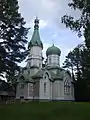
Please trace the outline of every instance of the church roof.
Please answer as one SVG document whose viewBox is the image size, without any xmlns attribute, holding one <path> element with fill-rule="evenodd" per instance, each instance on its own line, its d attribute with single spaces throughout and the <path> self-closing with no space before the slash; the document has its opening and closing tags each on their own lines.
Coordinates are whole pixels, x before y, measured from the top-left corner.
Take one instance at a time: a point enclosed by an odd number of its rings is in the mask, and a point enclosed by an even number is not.
<svg viewBox="0 0 90 120">
<path fill-rule="evenodd" d="M 34 78 L 42 78 L 43 76 L 44 71 L 43 70 L 39 70 L 36 74 L 31 77 Z"/>
<path fill-rule="evenodd" d="M 42 48 L 43 50 L 43 44 L 40 38 L 39 31 L 39 21 L 37 17 L 34 22 L 35 23 L 34 28 L 34 32 L 32 36 L 31 40 L 28 45 L 28 48 L 30 48 L 34 46 L 38 46 Z"/>
<path fill-rule="evenodd" d="M 63 73 L 64 70 L 61 68 L 59 67 L 55 68 L 57 67 L 53 68 L 52 67 L 50 68 L 51 67 L 48 67 L 40 69 L 37 73 L 32 76 L 30 73 L 30 70 L 28 69 L 23 70 L 20 74 L 17 82 L 19 82 L 19 80 L 25 82 L 35 82 L 35 78 L 40 78 L 38 79 L 43 78 L 44 72 L 47 71 L 49 72 L 50 76 L 50 80 L 54 81 L 57 80 L 63 80 L 64 71 Z M 56 73 L 53 72 L 53 69 L 57 70 L 56 71 Z"/>
<path fill-rule="evenodd" d="M 47 57 L 48 55 L 52 55 L 55 54 L 60 56 L 61 52 L 59 48 L 55 46 L 54 47 L 54 43 L 52 46 L 47 49 L 46 53 Z"/>
<path fill-rule="evenodd" d="M 32 78 L 27 76 L 25 74 L 19 77 L 20 82 L 23 77 L 24 81 L 22 82 L 26 83 L 29 82 L 27 83 L 32 82 L 34 82 Z M 18 80 L 17 82 L 19 82 Z"/>
<path fill-rule="evenodd" d="M 23 67 L 23 70 L 20 74 L 17 81 L 18 82 L 23 80 L 23 82 L 33 82 L 33 80 L 30 75 L 29 72 L 30 71 L 26 68 L 25 70 Z"/>
<path fill-rule="evenodd" d="M 56 74 L 50 71 L 49 71 L 51 75 L 52 79 L 56 80 L 61 79 L 59 80 L 63 80 L 63 74 L 59 69 L 58 71 L 57 69 Z"/>
<path fill-rule="evenodd" d="M 61 79 L 59 80 L 63 80 L 63 75 L 62 71 L 58 70 L 56 70 L 56 74 L 51 71 L 49 71 L 50 75 L 51 75 L 51 79 L 56 80 Z M 43 78 L 44 70 L 39 70 L 33 77 L 32 75 L 33 80 L 35 78 Z"/>
</svg>

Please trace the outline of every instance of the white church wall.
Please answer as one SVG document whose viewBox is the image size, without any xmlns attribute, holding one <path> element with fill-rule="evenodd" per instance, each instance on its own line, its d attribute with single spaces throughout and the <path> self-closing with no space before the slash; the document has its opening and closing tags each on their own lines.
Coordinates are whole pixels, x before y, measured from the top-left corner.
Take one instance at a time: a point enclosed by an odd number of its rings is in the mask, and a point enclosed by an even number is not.
<svg viewBox="0 0 90 120">
<path fill-rule="evenodd" d="M 70 76 L 67 72 L 65 72 L 64 81 L 64 100 L 74 100 L 74 87 L 72 83 L 72 80 Z"/>
<path fill-rule="evenodd" d="M 58 80 L 54 82 L 53 81 L 52 90 L 52 99 L 55 100 L 63 100 L 64 98 L 64 93 L 63 82 L 59 80 Z"/>
<path fill-rule="evenodd" d="M 27 90 L 28 95 L 28 99 L 33 99 L 33 84 L 32 83 L 28 83 L 28 92 Z"/>
<path fill-rule="evenodd" d="M 16 99 L 20 99 L 20 84 L 18 82 L 16 90 Z"/>
<path fill-rule="evenodd" d="M 43 79 L 40 79 L 40 83 L 39 92 L 39 99 L 44 99 L 44 94 L 43 96 L 44 91 L 43 88 L 44 84 Z"/>
<path fill-rule="evenodd" d="M 75 100 L 74 91 L 74 84 L 71 84 L 71 99 L 74 100 Z"/>
<path fill-rule="evenodd" d="M 36 66 L 40 68 L 42 67 L 42 59 L 40 59 L 37 57 L 33 57 L 31 61 L 31 66 Z"/>
<path fill-rule="evenodd" d="M 36 83 L 35 81 L 34 88 L 34 99 L 39 99 L 39 89 L 40 85 L 39 87 L 40 83 L 40 80 L 39 79 L 35 79 Z"/>
<path fill-rule="evenodd" d="M 40 80 L 40 86 L 39 91 L 40 95 L 39 93 L 40 96 L 40 99 L 45 99 L 49 100 L 52 99 L 52 81 L 51 83 L 48 76 L 45 75 L 45 76 L 44 75 L 43 79 Z M 46 78 L 44 77 L 46 76 L 47 77 Z"/>
<path fill-rule="evenodd" d="M 42 66 L 42 48 L 38 46 L 34 46 L 30 49 L 30 53 L 29 51 L 30 55 L 28 55 L 28 60 L 29 58 L 27 66 L 38 66 L 40 69 Z"/>
<path fill-rule="evenodd" d="M 20 87 L 21 83 L 18 83 L 17 87 L 16 98 L 16 99 L 20 99 L 21 95 L 22 97 L 23 95 L 24 99 L 33 99 L 33 84 L 31 83 L 26 83 L 24 84 L 24 88 L 22 90 Z"/>
<path fill-rule="evenodd" d="M 30 51 L 30 55 L 42 56 L 42 48 L 38 46 L 33 46 Z"/>
<path fill-rule="evenodd" d="M 21 83 L 18 83 L 17 87 L 16 98 L 16 99 L 20 99 L 20 97 L 24 97 L 24 99 L 28 99 L 28 88 L 27 84 L 24 83 L 24 87 L 22 89 L 21 87 Z"/>
<path fill-rule="evenodd" d="M 60 64 L 60 56 L 56 55 L 49 55 L 47 59 L 47 64 L 53 66 L 55 65 L 59 66 Z"/>
<path fill-rule="evenodd" d="M 50 86 L 49 87 L 50 84 L 49 81 L 48 82 L 43 79 L 40 80 L 40 89 L 39 89 L 39 92 L 40 92 L 40 99 L 50 99 Z M 45 83 L 46 83 L 46 88 L 45 88 Z M 46 89 L 46 90 L 45 89 Z"/>
<path fill-rule="evenodd" d="M 28 99 L 28 83 L 25 83 L 24 86 L 24 99 Z"/>
</svg>

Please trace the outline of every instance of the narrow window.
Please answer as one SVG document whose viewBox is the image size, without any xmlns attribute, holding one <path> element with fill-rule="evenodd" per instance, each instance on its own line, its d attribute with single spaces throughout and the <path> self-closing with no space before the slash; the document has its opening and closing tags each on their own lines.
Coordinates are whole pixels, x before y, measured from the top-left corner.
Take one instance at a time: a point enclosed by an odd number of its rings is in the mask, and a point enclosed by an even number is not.
<svg viewBox="0 0 90 120">
<path fill-rule="evenodd" d="M 30 74 L 30 70 L 28 70 L 28 74 Z"/>
<path fill-rule="evenodd" d="M 67 94 L 67 81 L 65 79 L 64 84 L 64 93 Z"/>
<path fill-rule="evenodd" d="M 20 87 L 20 89 L 24 89 L 24 84 L 21 84 Z"/>
<path fill-rule="evenodd" d="M 45 80 L 47 78 L 45 75 Z"/>
<path fill-rule="evenodd" d="M 39 67 L 41 68 L 41 63 L 39 63 Z"/>
<path fill-rule="evenodd" d="M 60 61 L 59 60 L 59 56 L 58 59 L 58 65 Z"/>
<path fill-rule="evenodd" d="M 51 56 L 49 59 L 49 64 L 51 64 Z"/>
<path fill-rule="evenodd" d="M 28 66 L 30 69 L 31 65 L 31 62 L 29 61 Z"/>
<path fill-rule="evenodd" d="M 46 81 L 44 84 L 44 92 L 46 92 Z"/>
</svg>

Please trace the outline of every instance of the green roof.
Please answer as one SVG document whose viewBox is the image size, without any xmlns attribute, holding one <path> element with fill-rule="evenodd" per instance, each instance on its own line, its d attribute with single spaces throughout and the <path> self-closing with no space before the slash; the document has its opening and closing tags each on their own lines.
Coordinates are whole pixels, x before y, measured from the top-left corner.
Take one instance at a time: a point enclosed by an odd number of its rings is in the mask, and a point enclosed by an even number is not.
<svg viewBox="0 0 90 120">
<path fill-rule="evenodd" d="M 26 68 L 23 68 L 23 72 L 21 72 L 18 78 L 17 82 L 20 82 L 18 81 L 23 82 L 25 83 L 26 82 L 33 82 L 33 79 L 31 77 L 30 72 L 29 74 L 30 70 Z"/>
<path fill-rule="evenodd" d="M 54 80 L 63 80 L 63 72 L 59 70 L 56 70 L 56 74 L 51 71 L 49 71 L 51 75 L 51 78 Z M 39 70 L 33 77 L 32 75 L 33 80 L 35 78 L 43 78 L 44 70 Z"/>
<path fill-rule="evenodd" d="M 57 80 L 63 80 L 63 72 L 59 70 L 56 70 L 56 74 L 51 71 L 49 71 L 51 75 L 52 79 Z"/>
<path fill-rule="evenodd" d="M 36 74 L 31 77 L 34 78 L 43 78 L 43 75 L 44 71 L 43 70 L 39 70 Z"/>
<path fill-rule="evenodd" d="M 54 55 L 52 54 L 59 55 L 60 57 L 61 52 L 59 48 L 55 46 L 54 47 L 54 43 L 52 46 L 47 49 L 46 53 L 47 57 L 49 55 Z"/>
<path fill-rule="evenodd" d="M 38 26 L 39 22 L 38 18 L 36 18 L 34 22 L 35 22 L 34 28 L 34 32 L 32 36 L 31 40 L 28 45 L 28 48 L 30 48 L 34 46 L 38 46 L 42 48 L 43 50 L 43 44 L 40 38 L 39 31 L 39 24 Z"/>
</svg>

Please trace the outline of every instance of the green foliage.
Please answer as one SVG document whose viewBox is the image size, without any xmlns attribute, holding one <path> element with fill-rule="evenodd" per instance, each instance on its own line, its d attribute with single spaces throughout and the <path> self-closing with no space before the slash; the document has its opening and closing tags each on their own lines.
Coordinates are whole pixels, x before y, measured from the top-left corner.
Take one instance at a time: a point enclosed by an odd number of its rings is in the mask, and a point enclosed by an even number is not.
<svg viewBox="0 0 90 120">
<path fill-rule="evenodd" d="M 13 91 L 12 86 L 8 83 L 3 80 L 0 80 L 0 91 L 9 91 L 9 92 Z"/>
<path fill-rule="evenodd" d="M 29 29 L 24 27 L 25 23 L 24 19 L 18 11 L 19 7 L 18 5 L 18 1 L 16 0 L 0 0 L 0 75 L 5 74 L 7 78 L 12 77 L 15 75 L 16 71 L 19 71 L 19 67 L 18 67 L 17 63 L 19 63 L 23 60 L 25 59 L 26 55 L 26 50 L 25 45 L 27 42 L 27 34 Z M 12 79 L 7 79 L 10 80 Z"/>
<path fill-rule="evenodd" d="M 67 28 L 68 26 L 71 30 L 76 31 L 77 31 L 79 36 L 84 35 L 85 39 L 85 43 L 88 49 L 89 47 L 90 49 L 90 33 L 89 35 L 90 31 L 90 0 L 72 0 L 72 2 L 68 4 L 71 9 L 77 10 L 77 9 L 81 11 L 81 17 L 80 15 L 79 19 L 75 20 L 74 17 L 70 16 L 67 15 L 67 14 L 62 17 L 62 23 L 65 23 Z"/>
<path fill-rule="evenodd" d="M 85 45 L 79 45 L 75 48 L 74 49 L 74 50 L 69 52 L 67 56 L 66 55 L 66 59 L 64 63 L 63 62 L 63 67 L 66 68 L 70 69 L 71 70 L 73 71 L 71 72 L 77 71 L 77 68 L 79 70 L 82 63 L 81 64 L 82 60 L 82 56 L 81 56 L 84 46 Z"/>
<path fill-rule="evenodd" d="M 79 51 L 80 50 L 78 49 L 77 49 L 78 51 L 74 50 L 77 48 L 75 48 L 72 53 L 74 53 L 73 55 L 73 59 L 71 59 L 71 56 L 68 56 L 71 61 L 72 62 L 65 67 L 71 67 L 71 65 L 70 64 L 74 62 L 73 67 L 76 67 L 76 72 L 75 70 L 76 76 L 76 84 L 75 88 L 77 96 L 77 99 L 88 100 L 90 100 L 90 86 L 89 88 L 90 84 L 90 0 L 72 0 L 72 2 L 68 4 L 71 9 L 74 10 L 79 10 L 81 13 L 78 19 L 73 18 L 75 17 L 69 16 L 67 14 L 62 17 L 62 23 L 63 23 L 73 31 L 77 32 L 79 37 L 81 37 L 83 35 L 85 39 L 85 47 Z M 68 61 L 66 57 L 66 61 L 64 64 L 68 63 L 67 61 Z"/>
<path fill-rule="evenodd" d="M 75 48 L 74 49 L 74 50 L 69 53 L 68 54 L 66 57 L 66 59 L 63 65 L 63 67 L 68 69 L 72 70 L 72 76 L 75 81 L 75 94 L 76 100 L 80 100 L 81 101 L 86 100 L 90 100 L 90 86 L 89 88 L 90 84 L 90 79 L 89 81 L 90 75 L 90 71 L 89 67 L 90 68 L 89 64 L 86 63 L 89 63 L 90 57 L 88 54 L 87 48 L 83 45 L 80 45 Z"/>
</svg>

